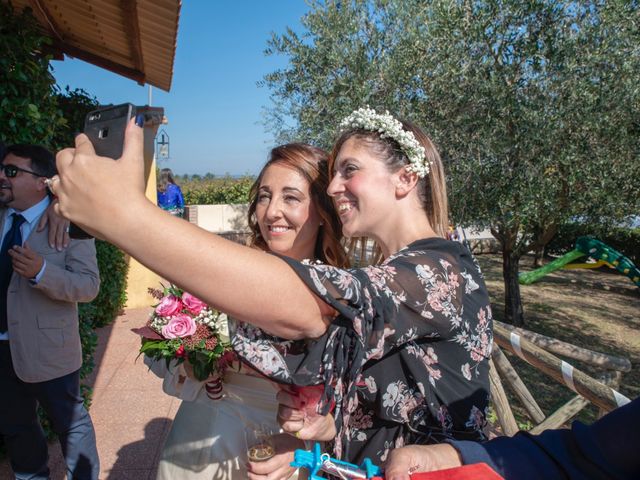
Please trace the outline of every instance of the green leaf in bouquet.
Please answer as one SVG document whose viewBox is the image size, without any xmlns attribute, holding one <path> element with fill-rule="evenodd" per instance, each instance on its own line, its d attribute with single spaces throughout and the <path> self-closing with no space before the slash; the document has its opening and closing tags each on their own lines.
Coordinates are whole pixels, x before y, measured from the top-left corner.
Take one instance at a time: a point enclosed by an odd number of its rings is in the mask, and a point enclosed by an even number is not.
<svg viewBox="0 0 640 480">
<path fill-rule="evenodd" d="M 148 356 L 154 358 L 162 358 L 163 356 L 162 352 L 166 349 L 166 341 L 162 340 L 143 340 L 142 344 L 140 348 L 140 353 Z"/>
<path fill-rule="evenodd" d="M 172 353 L 167 351 L 163 351 L 162 355 L 165 360 L 166 364 L 168 370 L 171 371 L 171 362 L 176 359 L 177 365 L 178 365 L 184 362 L 185 359 L 182 357 L 177 357 L 173 354 Z"/>
<path fill-rule="evenodd" d="M 195 357 L 191 362 L 193 369 L 194 376 L 200 381 L 204 381 L 210 376 L 211 370 L 207 363 L 203 362 Z"/>
<path fill-rule="evenodd" d="M 165 296 L 168 295 L 172 295 L 178 298 L 182 298 L 183 290 L 179 288 L 172 284 L 171 283 L 168 287 L 164 287 L 164 292 Z"/>
</svg>

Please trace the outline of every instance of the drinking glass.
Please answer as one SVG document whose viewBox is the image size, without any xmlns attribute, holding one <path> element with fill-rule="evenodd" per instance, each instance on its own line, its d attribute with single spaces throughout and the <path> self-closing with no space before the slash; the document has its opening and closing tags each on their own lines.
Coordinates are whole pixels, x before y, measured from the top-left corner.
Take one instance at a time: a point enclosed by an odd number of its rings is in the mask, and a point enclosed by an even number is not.
<svg viewBox="0 0 640 480">
<path fill-rule="evenodd" d="M 275 447 L 272 438 L 273 433 L 270 428 L 269 428 L 264 425 L 252 425 L 245 431 L 245 435 L 247 450 L 247 456 L 249 461 L 256 462 L 264 461 L 272 458 L 275 454 Z"/>
</svg>

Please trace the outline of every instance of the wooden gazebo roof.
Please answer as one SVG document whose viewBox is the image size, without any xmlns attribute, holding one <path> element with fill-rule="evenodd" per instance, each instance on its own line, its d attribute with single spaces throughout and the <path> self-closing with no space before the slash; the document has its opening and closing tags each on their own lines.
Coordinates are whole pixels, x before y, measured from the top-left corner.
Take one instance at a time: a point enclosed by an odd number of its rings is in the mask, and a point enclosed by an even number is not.
<svg viewBox="0 0 640 480">
<path fill-rule="evenodd" d="M 29 6 L 45 32 L 53 41 L 53 54 L 58 59 L 63 59 L 63 54 L 83 60 L 136 81 L 140 84 L 149 84 L 168 91 L 171 87 L 181 0 L 10 0 L 17 11 Z"/>
</svg>

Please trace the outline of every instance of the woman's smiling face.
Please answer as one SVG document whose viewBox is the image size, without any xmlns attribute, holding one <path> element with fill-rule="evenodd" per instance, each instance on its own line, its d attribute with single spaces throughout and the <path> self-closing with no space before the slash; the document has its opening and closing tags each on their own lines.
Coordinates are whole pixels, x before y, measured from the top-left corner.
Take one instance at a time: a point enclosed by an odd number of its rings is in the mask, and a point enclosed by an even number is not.
<svg viewBox="0 0 640 480">
<path fill-rule="evenodd" d="M 341 147 L 334 164 L 333 178 L 328 188 L 327 192 L 333 199 L 335 207 L 343 226 L 343 234 L 347 237 L 368 236 L 374 238 L 384 236 L 385 224 L 388 224 L 389 217 L 392 213 L 391 208 L 394 204 L 395 194 L 394 178 L 398 175 L 390 173 L 386 165 L 377 157 L 373 154 L 365 142 L 360 141 L 355 138 L 350 138 Z"/>
<path fill-rule="evenodd" d="M 256 209 L 255 213 L 261 235 L 265 241 L 270 251 L 291 257 L 298 260 L 307 259 L 313 259 L 315 247 L 321 220 L 313 201 L 310 190 L 310 186 L 306 179 L 294 169 L 275 163 L 267 168 L 262 177 L 258 191 Z"/>
</svg>

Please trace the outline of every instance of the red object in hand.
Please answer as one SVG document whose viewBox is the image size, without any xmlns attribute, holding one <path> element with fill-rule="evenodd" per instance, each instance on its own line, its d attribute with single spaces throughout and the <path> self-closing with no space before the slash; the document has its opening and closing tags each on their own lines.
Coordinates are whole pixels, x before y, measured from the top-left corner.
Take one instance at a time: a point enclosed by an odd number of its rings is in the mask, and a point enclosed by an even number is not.
<svg viewBox="0 0 640 480">
<path fill-rule="evenodd" d="M 478 463 L 476 464 L 466 465 L 459 467 L 424 473 L 415 473 L 410 476 L 411 480 L 505 480 L 485 463 Z M 379 477 L 375 477 L 374 480 L 384 480 Z"/>
<path fill-rule="evenodd" d="M 504 479 L 485 463 L 478 463 L 476 464 L 466 465 L 459 467 L 432 472 L 426 473 L 411 474 L 411 480 L 496 480 L 502 480 Z"/>
<path fill-rule="evenodd" d="M 296 403 L 295 408 L 303 410 L 307 416 L 312 416 L 317 415 L 317 406 L 324 390 L 324 385 L 317 385 L 315 386 L 292 386 L 291 391 L 296 397 Z M 335 406 L 332 402 L 331 409 Z"/>
</svg>

